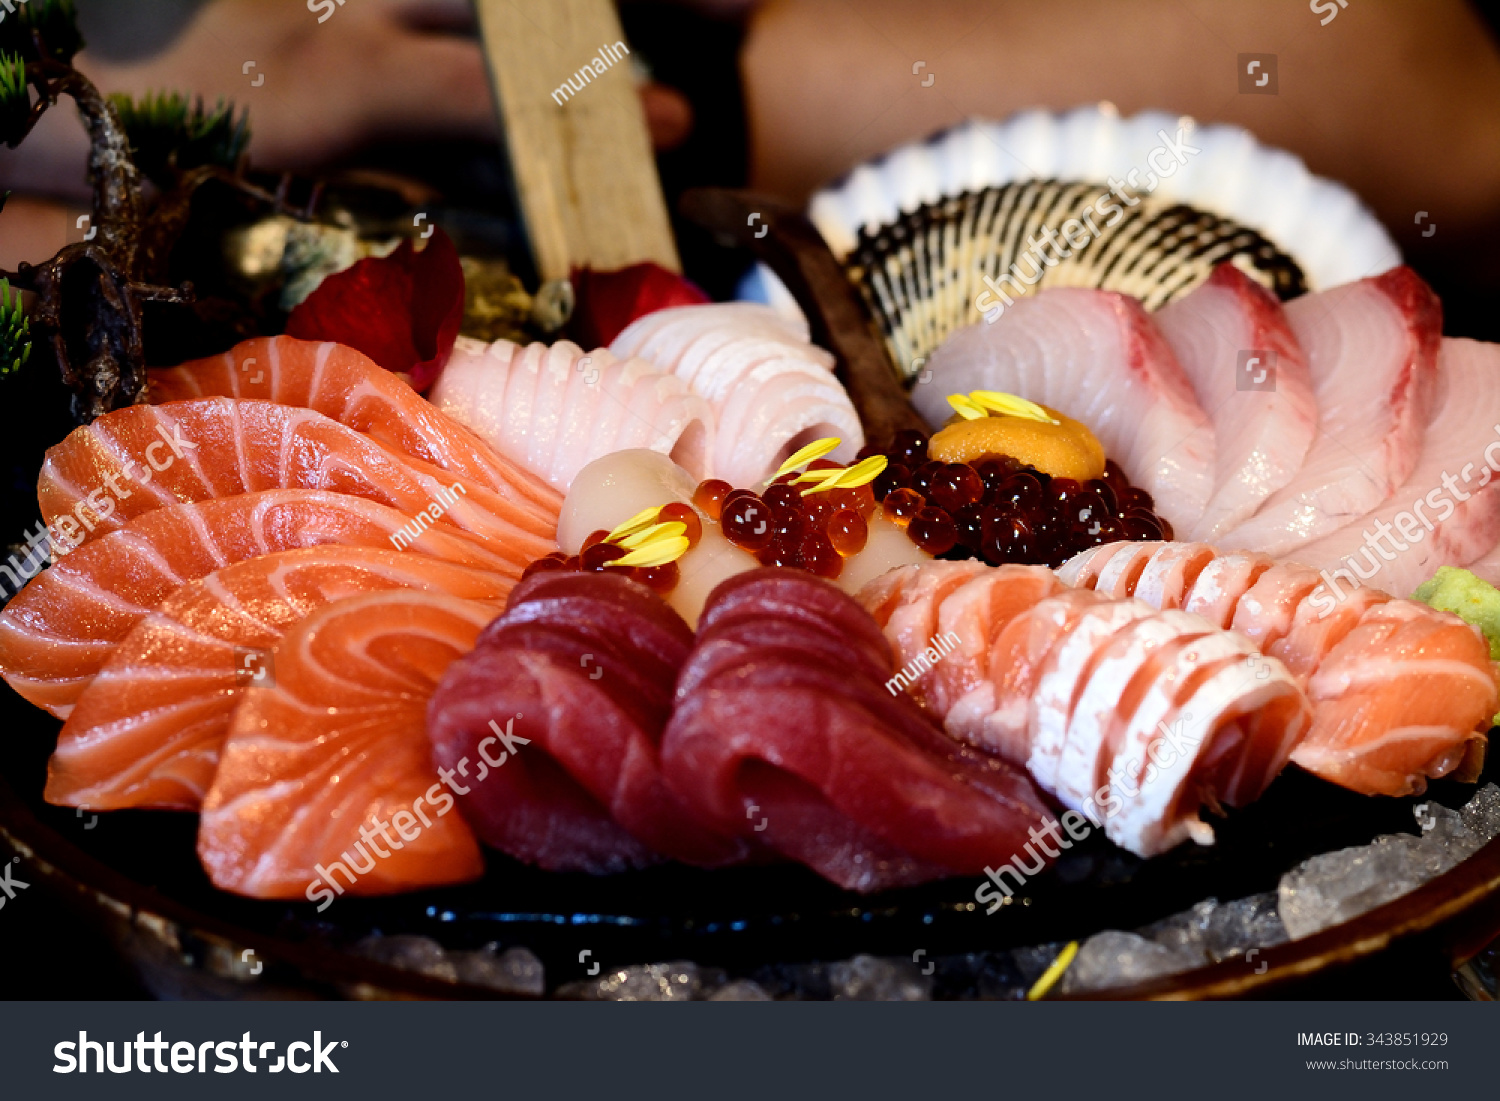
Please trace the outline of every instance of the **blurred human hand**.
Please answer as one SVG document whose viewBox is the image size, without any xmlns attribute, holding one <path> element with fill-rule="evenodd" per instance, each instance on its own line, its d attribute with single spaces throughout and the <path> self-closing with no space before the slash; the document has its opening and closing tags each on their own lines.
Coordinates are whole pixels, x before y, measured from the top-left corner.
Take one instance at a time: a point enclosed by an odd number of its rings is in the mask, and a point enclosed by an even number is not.
<svg viewBox="0 0 1500 1101">
<path fill-rule="evenodd" d="M 468 0 L 360 0 L 340 6 L 328 0 L 210 0 L 166 49 L 141 61 L 114 63 L 84 51 L 76 64 L 103 91 L 141 95 L 148 91 L 179 90 L 212 103 L 221 96 L 249 109 L 254 163 L 265 169 L 313 170 L 337 161 L 370 142 L 416 138 L 495 140 L 499 131 L 484 57 L 472 33 L 474 12 Z M 0 154 L 0 186 L 82 200 L 88 196 L 82 176 L 87 142 L 71 111 L 50 111 L 19 151 Z M 648 127 L 657 148 L 669 148 L 684 139 L 691 126 L 691 108 L 679 92 L 648 83 L 640 89 Z"/>
</svg>

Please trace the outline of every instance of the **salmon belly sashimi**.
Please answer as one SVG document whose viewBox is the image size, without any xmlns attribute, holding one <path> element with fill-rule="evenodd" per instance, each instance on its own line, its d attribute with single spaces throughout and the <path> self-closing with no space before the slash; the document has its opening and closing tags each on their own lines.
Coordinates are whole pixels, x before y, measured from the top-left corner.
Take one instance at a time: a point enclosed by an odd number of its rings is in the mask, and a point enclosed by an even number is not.
<svg viewBox="0 0 1500 1101">
<path fill-rule="evenodd" d="M 570 341 L 522 346 L 503 340 L 487 345 L 462 337 L 432 391 L 433 404 L 561 491 L 566 491 L 581 468 L 601 456 L 628 449 L 645 448 L 665 453 L 699 480 L 710 477 L 715 421 L 713 410 L 681 380 L 638 358 L 619 359 L 604 348 L 587 353 Z"/>
<path fill-rule="evenodd" d="M 246 689 L 274 675 L 267 658 L 286 630 L 323 606 L 350 596 L 395 589 L 425 590 L 489 604 L 497 611 L 515 583 L 498 573 L 391 550 L 344 546 L 319 546 L 264 555 L 220 569 L 181 588 L 129 632 L 79 698 L 62 731 L 49 766 L 46 800 L 59 805 L 114 809 L 133 807 L 196 809 L 213 781 L 223 740 L 235 708 Z"/>
<path fill-rule="evenodd" d="M 1427 779 L 1448 775 L 1475 748 L 1482 748 L 1500 696 L 1484 636 L 1454 615 L 1371 588 L 1332 591 L 1321 572 L 1308 567 L 1219 552 L 1206 544 L 1115 543 L 1085 552 L 1058 569 L 1064 582 L 1116 598 L 1137 598 L 1159 609 L 1213 608 L 1220 624 L 1249 639 L 1264 654 L 1279 660 L 1306 692 L 1313 709 L 1313 725 L 1292 753 L 1292 761 L 1325 779 L 1365 794 L 1400 795 L 1424 791 Z"/>
<path fill-rule="evenodd" d="M 1038 567 L 988 566 L 938 600 L 937 626 L 969 624 L 983 632 L 978 643 L 942 651 L 927 640 L 896 627 L 908 591 L 916 605 L 929 599 L 921 576 L 927 565 L 898 569 L 866 587 L 860 595 L 896 647 L 896 662 L 916 671 L 916 694 L 953 703 L 939 713 L 949 735 L 1025 766 L 1035 781 L 1071 809 L 1096 822 L 1114 842 L 1144 857 L 1165 851 L 1187 839 L 1211 844 L 1213 830 L 1198 818 L 1201 805 L 1243 806 L 1258 797 L 1286 762 L 1311 721 L 1307 699 L 1280 661 L 1264 658 L 1247 639 L 1185 611 L 1162 612 L 1141 601 L 1057 588 L 1049 595 L 1037 580 Z M 936 691 L 926 686 L 947 680 L 949 689 Z M 968 689 L 954 700 L 954 683 Z"/>
<path fill-rule="evenodd" d="M 247 689 L 234 711 L 212 786 L 203 803 L 197 850 L 214 884 L 223 889 L 260 898 L 332 899 L 342 894 L 383 894 L 472 880 L 484 871 L 479 847 L 433 764 L 426 729 L 427 703 L 449 665 L 469 650 L 496 610 L 490 605 L 434 592 L 398 590 L 350 597 L 317 610 L 291 628 L 273 647 L 274 685 Z M 475 783 L 483 782 L 487 766 L 476 758 Z"/>
<path fill-rule="evenodd" d="M 1186 373 L 1216 432 L 1216 464 L 1212 494 L 1191 534 L 1209 540 L 1251 516 L 1265 498 L 1288 483 L 1297 472 L 1317 432 L 1318 410 L 1308 365 L 1277 297 L 1227 262 L 1218 266 L 1210 278 L 1189 294 L 1164 306 L 1153 317 Z"/>
<path fill-rule="evenodd" d="M 1137 300 L 1112 292 L 1063 286 L 1018 299 L 993 324 L 978 322 L 956 331 L 929 359 L 930 380 L 916 387 L 912 402 L 931 426 L 941 425 L 952 415 L 947 396 L 978 390 L 1002 391 L 1045 405 L 1085 423 L 1134 484 L 1148 491 L 1174 530 L 1192 531 L 1215 492 L 1216 446 L 1214 427 L 1170 346 Z"/>
<path fill-rule="evenodd" d="M 520 747 L 504 765 L 459 793 L 460 806 L 483 841 L 520 860 L 549 870 L 611 873 L 655 863 L 666 856 L 708 868 L 741 862 L 760 847 L 695 812 L 665 783 L 660 755 L 662 732 L 672 711 L 674 682 L 693 645 L 693 633 L 674 611 L 643 586 L 614 574 L 572 574 L 553 571 L 535 575 L 516 588 L 505 613 L 487 628 L 473 651 L 450 668 L 430 706 L 429 729 L 437 764 L 452 771 L 479 760 L 482 746 L 502 726 Z"/>
<path fill-rule="evenodd" d="M 1410 268 L 1400 267 L 1379 276 L 1297 298 L 1286 305 L 1286 314 L 1309 365 L 1319 412 L 1318 433 L 1293 480 L 1266 499 L 1255 515 L 1217 540 L 1226 547 L 1248 549 L 1281 556 L 1363 517 L 1393 495 L 1415 469 L 1438 390 L 1438 361 L 1442 322 L 1441 303 L 1427 286 Z"/>
<path fill-rule="evenodd" d="M 611 342 L 610 351 L 620 358 L 638 357 L 675 376 L 710 405 L 715 420 L 710 476 L 744 487 L 754 486 L 773 473 L 785 458 L 814 439 L 838 437 L 842 445 L 828 457 L 839 463 L 851 463 L 865 442 L 861 422 L 848 395 L 833 373 L 833 356 L 810 343 L 806 323 L 798 324 L 754 302 L 681 306 L 656 311 L 634 321 Z"/>
<path fill-rule="evenodd" d="M 890 693 L 883 683 L 894 670 L 892 653 L 879 628 L 854 600 L 826 582 L 796 570 L 762 569 L 732 577 L 714 590 L 700 622 L 698 644 L 677 681 L 677 705 L 662 741 L 662 767 L 671 786 L 720 829 L 757 840 L 847 889 L 866 892 L 960 874 L 976 874 L 1009 861 L 1052 816 L 1026 775 L 1002 761 L 954 742 L 911 699 Z"/>
<path fill-rule="evenodd" d="M 223 355 L 150 372 L 150 395 L 156 404 L 216 396 L 258 400 L 314 410 L 397 451 L 455 475 L 465 486 L 488 489 L 522 512 L 531 511 L 542 525 L 555 517 L 559 504 L 556 493 L 522 466 L 507 459 L 417 393 L 402 380 L 353 348 L 281 336 L 245 341 Z"/>
<path fill-rule="evenodd" d="M 360 496 L 411 515 L 438 512 L 436 521 L 479 538 L 510 563 L 513 578 L 530 562 L 554 549 L 556 511 L 519 506 L 480 486 L 457 488 L 453 475 L 418 459 L 406 456 L 313 410 L 260 401 L 219 397 L 121 409 L 78 429 L 47 453 L 37 488 L 43 519 L 65 542 L 77 545 L 122 527 L 130 519 L 162 506 L 280 488 L 320 489 Z"/>
<path fill-rule="evenodd" d="M 513 566 L 483 545 L 453 529 L 429 528 L 408 542 L 410 518 L 394 509 L 354 496 L 315 490 L 280 489 L 155 508 L 61 557 L 13 598 L 0 614 L 0 670 L 9 684 L 26 699 L 66 719 L 74 702 L 123 639 L 144 618 L 181 587 L 226 566 L 277 551 L 331 544 L 390 549 L 394 537 L 414 553 L 503 574 Z"/>
</svg>

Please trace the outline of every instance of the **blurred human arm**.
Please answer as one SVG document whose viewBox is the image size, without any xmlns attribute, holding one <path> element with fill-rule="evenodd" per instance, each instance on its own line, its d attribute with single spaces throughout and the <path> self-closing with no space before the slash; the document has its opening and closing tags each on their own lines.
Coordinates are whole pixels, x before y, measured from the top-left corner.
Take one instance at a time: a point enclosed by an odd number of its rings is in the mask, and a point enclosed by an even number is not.
<svg viewBox="0 0 1500 1101">
<path fill-rule="evenodd" d="M 972 116 L 998 119 L 1033 105 L 1057 109 L 1109 99 L 1126 115 L 1151 107 L 1246 126 L 1263 142 L 1295 152 L 1317 173 L 1348 183 L 1407 244 L 1422 240 L 1413 222 L 1416 210 L 1428 211 L 1452 243 L 1494 235 L 1500 213 L 1500 53 L 1482 19 L 1461 0 L 1398 0 L 1350 6 L 1325 26 L 1304 0 L 1262 0 L 1254 4 L 1201 0 L 867 0 L 770 0 L 752 16 L 742 60 L 754 186 L 796 202 L 864 160 Z M 1238 95 L 1236 54 L 1273 51 L 1279 58 L 1278 95 Z"/>
</svg>

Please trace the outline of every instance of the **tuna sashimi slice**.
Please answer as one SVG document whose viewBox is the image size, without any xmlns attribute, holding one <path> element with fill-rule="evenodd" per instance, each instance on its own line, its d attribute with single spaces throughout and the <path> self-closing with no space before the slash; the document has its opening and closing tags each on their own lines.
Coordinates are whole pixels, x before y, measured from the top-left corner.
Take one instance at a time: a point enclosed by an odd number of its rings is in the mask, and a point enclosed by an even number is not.
<svg viewBox="0 0 1500 1101">
<path fill-rule="evenodd" d="M 721 828 L 760 840 L 848 889 L 867 892 L 1005 863 L 1031 840 L 1028 832 L 1046 821 L 1046 808 L 1024 777 L 1001 762 L 952 743 L 902 694 L 891 695 L 861 655 L 842 660 L 826 646 L 826 630 L 789 615 L 745 616 L 744 607 L 762 586 L 770 590 L 772 606 L 785 601 L 788 585 L 820 590 L 801 603 L 835 602 L 832 619 L 852 639 L 878 641 L 877 629 L 859 605 L 826 583 L 796 571 L 769 569 L 738 575 L 717 588 L 700 621 L 699 644 L 680 677 L 677 706 L 662 743 L 662 761 L 669 783 Z M 780 623 L 776 637 L 764 633 L 771 622 Z"/>
<path fill-rule="evenodd" d="M 1319 409 L 1318 433 L 1294 479 L 1264 501 L 1255 515 L 1220 538 L 1220 545 L 1282 556 L 1361 518 L 1391 497 L 1415 469 L 1437 392 L 1442 317 L 1440 303 L 1427 285 L 1407 267 L 1401 267 L 1379 276 L 1296 299 L 1287 305 L 1286 314 L 1307 358 Z"/>
<path fill-rule="evenodd" d="M 396 591 L 355 596 L 324 607 L 293 627 L 273 648 L 274 686 L 247 689 L 234 711 L 212 786 L 203 802 L 198 854 L 216 887 L 252 897 L 323 899 L 323 909 L 335 896 L 384 894 L 472 880 L 484 871 L 479 848 L 433 764 L 426 729 L 427 700 L 451 663 L 470 649 L 481 628 L 495 615 L 493 606 L 432 592 Z M 505 763 L 505 750 L 489 745 L 487 761 L 476 760 L 471 782 L 482 783 L 494 762 Z"/>
<path fill-rule="evenodd" d="M 499 712 L 529 744 L 487 782 L 461 794 L 461 807 L 483 840 L 517 858 L 549 869 L 606 873 L 646 864 L 662 855 L 707 868 L 745 861 L 759 847 L 715 828 L 666 785 L 657 745 L 672 707 L 674 680 L 693 643 L 692 631 L 666 604 L 644 587 L 615 574 L 537 574 L 516 588 L 506 613 L 487 628 L 473 653 L 454 665 L 431 702 L 429 728 L 436 761 L 450 769 L 467 754 L 472 760 L 493 716 Z"/>
<path fill-rule="evenodd" d="M 1159 310 L 1153 318 L 1174 352 L 1212 422 L 1217 442 L 1213 492 L 1200 519 L 1187 534 L 1209 541 L 1249 518 L 1270 494 L 1286 485 L 1298 471 L 1317 431 L 1318 410 L 1307 362 L 1277 298 L 1230 263 L 1223 263 L 1201 286 Z"/>
<path fill-rule="evenodd" d="M 710 476 L 715 424 L 712 408 L 675 376 L 637 358 L 618 358 L 605 348 L 588 352 L 567 341 L 525 348 L 504 340 L 487 345 L 462 337 L 432 392 L 432 400 L 441 410 L 564 492 L 582 467 L 607 453 L 641 447 L 665 453 L 700 480 Z"/>
<path fill-rule="evenodd" d="M 150 372 L 151 399 L 155 404 L 213 396 L 263 400 L 315 410 L 394 449 L 454 474 L 468 485 L 487 488 L 520 509 L 533 511 L 540 522 L 550 522 L 560 506 L 556 492 L 447 416 L 399 378 L 354 349 L 333 343 L 316 343 L 280 336 L 247 340 L 222 355 Z"/>
<path fill-rule="evenodd" d="M 1295 551 L 1298 560 L 1329 572 L 1341 594 L 1364 583 L 1400 595 L 1409 595 L 1442 565 L 1461 566 L 1478 559 L 1500 542 L 1500 397 L 1500 346 L 1463 339 L 1444 339 L 1438 362 L 1442 396 L 1423 436 L 1419 461 L 1404 483 L 1382 507 Z"/>
<path fill-rule="evenodd" d="M 954 333 L 929 359 L 930 380 L 916 387 L 913 402 L 930 425 L 941 425 L 951 415 L 947 396 L 982 389 L 1012 393 L 1053 408 L 1087 425 L 1132 481 L 1152 494 L 1156 508 L 1179 532 L 1193 530 L 1213 492 L 1216 457 L 1213 427 L 1170 347 L 1137 301 L 1117 293 L 1079 288 L 1053 288 L 1019 300 L 993 324 L 975 323 Z"/>
<path fill-rule="evenodd" d="M 1327 655 L 1309 681 L 1308 692 L 1315 709 L 1315 727 L 1293 754 L 1292 760 L 1320 777 L 1367 794 L 1403 795 L 1423 792 L 1428 778 L 1445 776 L 1463 760 L 1470 741 L 1483 741 L 1497 706 L 1497 689 L 1486 643 L 1477 631 L 1456 617 L 1407 600 L 1393 600 L 1368 608 L 1357 625 Z"/>
<path fill-rule="evenodd" d="M 154 406 L 139 405 L 112 412 L 77 430 L 47 452 L 37 490 L 44 520 L 65 540 L 83 542 L 123 526 L 127 520 L 161 506 L 279 488 L 317 489 L 349 493 L 410 514 L 413 537 L 430 523 L 441 523 L 483 538 L 492 549 L 512 563 L 513 578 L 530 562 L 554 549 L 556 509 L 543 518 L 532 507 L 520 508 L 481 486 L 464 487 L 452 474 L 395 451 L 315 411 L 261 401 L 211 398 Z"/>
<path fill-rule="evenodd" d="M 178 590 L 130 632 L 79 698 L 62 732 L 50 763 L 46 797 L 53 804 L 111 809 L 138 807 L 196 809 L 212 782 L 228 722 L 244 690 L 275 675 L 267 656 L 288 628 L 330 602 L 365 593 L 395 589 L 420 589 L 493 604 L 497 610 L 514 584 L 500 574 L 388 550 L 326 545 L 269 554 L 223 568 Z"/>
</svg>

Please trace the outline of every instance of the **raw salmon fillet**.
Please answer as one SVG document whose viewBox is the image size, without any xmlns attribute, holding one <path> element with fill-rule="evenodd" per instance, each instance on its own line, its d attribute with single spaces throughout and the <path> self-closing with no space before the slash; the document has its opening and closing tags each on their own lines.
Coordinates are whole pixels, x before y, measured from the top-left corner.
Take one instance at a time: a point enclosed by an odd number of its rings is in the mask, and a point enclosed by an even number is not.
<svg viewBox="0 0 1500 1101">
<path fill-rule="evenodd" d="M 1316 715 L 1313 730 L 1292 755 L 1294 762 L 1331 781 L 1364 793 L 1398 795 L 1423 792 L 1428 777 L 1442 777 L 1459 765 L 1472 740 L 1482 741 L 1497 707 L 1497 690 L 1486 643 L 1476 630 L 1454 616 L 1414 602 L 1395 599 L 1370 609 L 1320 664 L 1308 684 Z"/>
<path fill-rule="evenodd" d="M 1102 590 L 1114 563 L 1143 559 L 1128 586 L 1108 590 L 1113 596 L 1133 596 L 1159 608 L 1203 609 L 1279 663 L 1306 693 L 1313 707 L 1312 726 L 1290 759 L 1323 778 L 1365 794 L 1404 794 L 1423 791 L 1428 778 L 1442 776 L 1458 765 L 1472 741 L 1483 741 L 1497 696 L 1496 675 L 1481 635 L 1459 619 L 1373 588 L 1330 588 L 1318 570 L 1291 563 L 1273 564 L 1263 556 L 1219 555 L 1205 544 L 1115 544 L 1085 552 L 1058 569 L 1061 577 L 1087 589 Z M 1144 583 L 1159 562 L 1199 562 L 1196 574 L 1183 586 L 1153 587 Z M 1101 557 L 1106 563 L 1101 571 L 1093 565 Z"/>
<path fill-rule="evenodd" d="M 1046 405 L 1086 424 L 1134 483 L 1152 493 L 1156 508 L 1179 532 L 1193 530 L 1214 490 L 1216 454 L 1215 430 L 1171 348 L 1137 300 L 1114 292 L 1065 287 L 1048 289 L 1020 299 L 992 324 L 979 322 L 957 330 L 929 359 L 930 380 L 914 389 L 913 402 L 930 425 L 940 426 L 952 415 L 947 396 L 982 389 L 1011 393 Z"/>
<path fill-rule="evenodd" d="M 220 356 L 150 372 L 150 391 L 153 404 L 216 396 L 262 400 L 315 410 L 398 451 L 456 475 L 469 489 L 477 485 L 490 490 L 519 509 L 533 511 L 538 522 L 551 522 L 560 507 L 560 498 L 544 482 L 500 454 L 413 390 L 408 384 L 354 349 L 333 343 L 316 343 L 282 336 L 248 340 Z"/>
<path fill-rule="evenodd" d="M 404 513 L 351 495 L 311 490 L 281 489 L 160 507 L 129 520 L 123 527 L 92 540 L 40 573 L 0 612 L 0 673 L 21 696 L 65 719 L 76 699 L 125 636 L 177 589 L 225 566 L 276 551 L 330 544 L 390 548 L 392 536 L 410 522 Z M 417 554 L 502 573 L 512 570 L 509 562 L 454 529 L 429 528 L 406 548 Z"/>
<path fill-rule="evenodd" d="M 1318 410 L 1307 362 L 1277 298 L 1233 265 L 1225 262 L 1200 286 L 1156 312 L 1153 318 L 1172 348 L 1215 428 L 1216 465 L 1212 495 L 1190 535 L 1209 541 L 1247 519 L 1267 497 L 1293 479 L 1317 433 Z M 1248 373 L 1240 359 L 1259 358 Z"/>
<path fill-rule="evenodd" d="M 196 809 L 212 781 L 227 724 L 244 688 L 253 686 L 267 655 L 288 628 L 321 607 L 349 596 L 393 589 L 421 589 L 500 606 L 514 583 L 500 574 L 394 551 L 338 546 L 282 551 L 228 566 L 180 589 L 130 632 L 76 703 L 50 762 L 46 798 L 55 804 L 110 809 L 133 807 Z"/>
<path fill-rule="evenodd" d="M 1159 611 L 1136 599 L 1112 599 L 1087 590 L 1059 591 L 1034 583 L 1027 567 L 989 567 L 939 601 L 938 622 L 979 623 L 967 610 L 971 605 L 1007 611 L 989 618 L 984 646 L 957 648 L 938 665 L 949 685 L 967 690 L 927 693 L 928 704 L 953 698 L 952 706 L 936 712 L 949 736 L 1004 756 L 1069 807 L 1095 821 L 1110 839 L 1140 855 L 1155 855 L 1189 838 L 1211 844 L 1213 831 L 1198 818 L 1201 805 L 1243 805 L 1257 798 L 1286 762 L 1310 720 L 1310 707 L 1293 678 L 1279 662 L 1262 658 L 1248 640 L 1182 610 Z M 921 566 L 910 566 L 865 588 L 861 599 L 889 608 L 892 588 L 909 590 L 917 607 L 929 600 Z M 1163 565 L 1147 582 L 1163 593 L 1181 592 L 1189 564 L 1203 555 L 1160 555 Z M 891 629 L 900 611 L 888 614 L 886 630 L 900 664 L 916 655 Z"/>
<path fill-rule="evenodd" d="M 1287 317 L 1308 361 L 1319 410 L 1318 433 L 1293 480 L 1265 500 L 1255 515 L 1222 536 L 1219 544 L 1281 556 L 1361 518 L 1392 496 L 1415 468 L 1437 393 L 1442 307 L 1428 286 L 1410 269 L 1402 266 L 1379 276 L 1304 296 L 1286 304 Z"/>
<path fill-rule="evenodd" d="M 462 882 L 479 877 L 484 867 L 477 843 L 432 763 L 426 728 L 427 701 L 447 668 L 471 648 L 482 627 L 495 616 L 494 606 L 438 593 L 401 590 L 352 597 L 321 608 L 290 629 L 274 647 L 275 685 L 243 691 L 225 739 L 213 784 L 202 804 L 198 854 L 216 887 L 257 898 L 330 898 L 341 894 L 375 895 Z M 482 782 L 488 767 L 481 762 L 473 782 Z"/>
<path fill-rule="evenodd" d="M 322 489 L 360 496 L 411 515 L 439 513 L 431 519 L 477 536 L 513 563 L 516 578 L 527 563 L 555 549 L 556 510 L 544 519 L 533 507 L 521 508 L 480 486 L 453 491 L 453 476 L 418 459 L 405 456 L 315 411 L 260 401 L 210 398 L 155 406 L 139 405 L 116 411 L 79 428 L 47 453 L 39 481 L 38 497 L 44 519 L 65 538 L 86 541 L 123 526 L 128 519 L 160 506 L 278 488 Z"/>
</svg>

